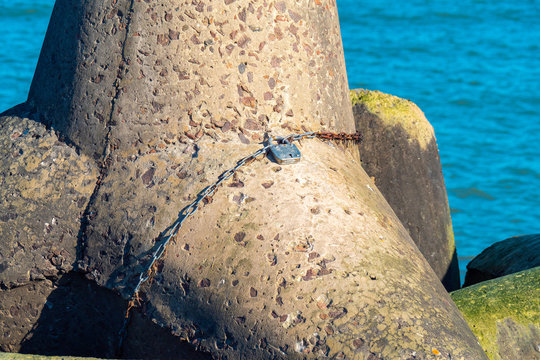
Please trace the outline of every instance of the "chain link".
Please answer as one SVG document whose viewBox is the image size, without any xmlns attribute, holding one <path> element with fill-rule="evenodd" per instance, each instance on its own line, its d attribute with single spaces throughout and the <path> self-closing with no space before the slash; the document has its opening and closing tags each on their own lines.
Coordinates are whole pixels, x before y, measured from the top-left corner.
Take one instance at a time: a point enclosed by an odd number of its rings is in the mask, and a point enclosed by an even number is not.
<svg viewBox="0 0 540 360">
<path fill-rule="evenodd" d="M 116 355 L 120 354 L 127 331 L 127 327 L 130 319 L 131 309 L 140 305 L 140 301 L 139 293 L 141 286 L 151 278 L 157 271 L 157 261 L 166 253 L 167 247 L 172 239 L 176 237 L 184 221 L 198 210 L 201 202 L 210 200 L 221 184 L 233 176 L 242 166 L 249 164 L 265 153 L 272 147 L 305 139 L 318 138 L 325 140 L 343 140 L 361 142 L 361 135 L 357 132 L 353 134 L 341 133 L 319 132 L 306 132 L 301 134 L 289 135 L 285 137 L 270 137 L 265 146 L 253 153 L 237 161 L 235 166 L 220 174 L 215 182 L 205 188 L 197 194 L 197 198 L 191 203 L 181 210 L 178 217 L 175 221 L 163 234 L 158 237 L 162 240 L 154 251 L 150 260 L 139 275 L 138 281 L 130 297 L 122 326 L 119 332 L 119 341 Z M 272 143 L 273 139 L 277 144 Z"/>
<path fill-rule="evenodd" d="M 291 135 L 284 137 L 277 137 L 273 139 L 280 143 L 286 143 L 294 141 L 299 141 L 308 138 L 318 138 L 324 140 L 352 141 L 357 142 L 362 142 L 362 135 L 358 132 L 352 134 L 343 132 L 339 133 L 325 132 L 306 132 L 306 133 Z"/>
</svg>

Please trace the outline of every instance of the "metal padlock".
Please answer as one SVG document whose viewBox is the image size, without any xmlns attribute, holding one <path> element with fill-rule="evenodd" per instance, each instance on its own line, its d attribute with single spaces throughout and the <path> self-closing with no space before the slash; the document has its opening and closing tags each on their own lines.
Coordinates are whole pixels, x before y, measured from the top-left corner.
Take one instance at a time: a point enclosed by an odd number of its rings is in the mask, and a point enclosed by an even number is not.
<svg viewBox="0 0 540 360">
<path fill-rule="evenodd" d="M 293 164 L 299 162 L 301 158 L 301 154 L 299 150 L 296 145 L 287 141 L 281 142 L 273 143 L 272 138 L 268 140 L 270 145 L 273 145 L 269 149 L 270 153 L 278 164 Z"/>
</svg>

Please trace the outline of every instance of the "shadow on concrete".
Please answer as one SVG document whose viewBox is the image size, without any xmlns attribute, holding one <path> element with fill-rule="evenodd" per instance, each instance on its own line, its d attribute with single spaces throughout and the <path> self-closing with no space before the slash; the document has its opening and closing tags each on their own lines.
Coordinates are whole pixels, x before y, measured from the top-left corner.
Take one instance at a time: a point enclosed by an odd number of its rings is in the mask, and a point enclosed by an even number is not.
<svg viewBox="0 0 540 360">
<path fill-rule="evenodd" d="M 457 254 L 454 243 L 446 190 L 436 140 L 434 136 L 424 148 L 418 140 L 413 138 L 401 124 L 389 125 L 368 110 L 364 104 L 360 103 L 353 106 L 353 113 L 357 130 L 362 134 L 363 140 L 359 145 L 362 166 L 369 176 L 373 177 L 376 185 L 405 227 L 413 240 L 447 290 L 452 291 L 460 288 L 460 280 Z"/>
<path fill-rule="evenodd" d="M 25 101 L 24 103 L 19 104 L 12 107 L 0 113 L 0 117 L 9 116 L 13 116 L 22 117 L 20 118 L 28 117 L 29 113 L 27 110 L 27 106 Z"/>
<path fill-rule="evenodd" d="M 78 47 L 83 18 L 81 1 L 58 0 L 55 3 L 36 69 L 29 92 L 26 108 L 30 113 L 32 119 L 43 123 L 48 128 L 52 127 L 65 136 L 70 123 L 68 115 L 71 104 L 73 93 L 72 85 L 75 72 L 76 74 Z M 56 14 L 66 14 L 63 16 L 53 16 Z M 44 108 L 43 104 L 49 104 Z M 41 105 L 36 108 L 36 104 Z"/>
<path fill-rule="evenodd" d="M 124 318 L 127 302 L 111 291 L 101 287 L 77 273 L 68 273 L 58 280 L 56 287 L 47 299 L 40 316 L 33 328 L 26 336 L 22 343 L 20 352 L 29 354 L 96 357 L 105 358 L 114 358 L 119 338 L 118 333 Z M 208 354 L 196 351 L 191 345 L 174 336 L 166 329 L 162 328 L 134 311 L 133 316 L 123 348 L 121 358 L 184 359 L 212 359 Z"/>
</svg>

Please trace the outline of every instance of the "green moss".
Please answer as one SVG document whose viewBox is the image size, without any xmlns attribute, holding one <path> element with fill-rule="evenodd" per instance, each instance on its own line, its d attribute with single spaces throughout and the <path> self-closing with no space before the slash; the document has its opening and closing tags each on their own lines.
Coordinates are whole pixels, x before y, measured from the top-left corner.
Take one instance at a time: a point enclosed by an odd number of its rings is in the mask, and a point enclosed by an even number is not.
<svg viewBox="0 0 540 360">
<path fill-rule="evenodd" d="M 367 111 L 379 117 L 386 126 L 400 126 L 409 134 L 412 140 L 417 140 L 424 150 L 430 142 L 434 140 L 434 132 L 432 127 L 425 117 L 424 113 L 411 101 L 377 91 L 373 91 L 362 89 L 350 90 L 351 102 L 353 106 L 364 106 Z"/>
<path fill-rule="evenodd" d="M 387 116 L 398 116 L 403 114 L 403 112 L 408 112 L 414 104 L 408 100 L 403 99 L 392 95 L 383 93 L 379 91 L 373 91 L 362 89 L 355 90 L 351 90 L 350 93 L 351 101 L 353 106 L 361 103 L 365 105 L 370 112 L 383 114 Z"/>
<path fill-rule="evenodd" d="M 462 313 L 490 359 L 498 359 L 497 323 L 509 319 L 528 328 L 531 324 L 540 330 L 540 267 L 531 269 L 474 285 L 451 293 L 452 298 Z"/>
</svg>

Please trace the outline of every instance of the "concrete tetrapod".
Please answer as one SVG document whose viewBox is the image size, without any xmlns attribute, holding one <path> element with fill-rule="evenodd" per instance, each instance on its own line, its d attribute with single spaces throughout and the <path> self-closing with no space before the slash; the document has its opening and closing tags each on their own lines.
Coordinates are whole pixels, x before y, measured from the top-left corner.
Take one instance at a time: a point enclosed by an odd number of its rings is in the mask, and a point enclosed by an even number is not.
<svg viewBox="0 0 540 360">
<path fill-rule="evenodd" d="M 374 178 L 375 183 L 390 204 L 418 247 L 448 291 L 460 289 L 460 280 L 458 262 L 447 196 L 434 130 L 420 109 L 410 101 L 376 91 L 359 89 L 351 91 L 354 118 L 358 130 L 363 134 L 364 140 L 360 147 L 363 166 L 367 173 Z"/>
<path fill-rule="evenodd" d="M 36 117 L 65 136 L 66 142 L 101 163 L 101 175 L 90 197 L 79 232 L 77 270 L 96 283 L 128 297 L 160 234 L 175 220 L 180 209 L 236 161 L 259 148 L 265 132 L 285 135 L 311 130 L 354 131 L 335 2 L 281 1 L 272 3 L 226 0 L 217 3 L 160 1 L 62 2 L 56 3 L 26 108 Z M 484 354 L 463 318 L 386 201 L 360 166 L 356 147 L 313 139 L 301 143 L 302 162 L 280 166 L 264 158 L 241 169 L 207 204 L 186 220 L 179 235 L 160 262 L 153 280 L 143 285 L 141 313 L 170 333 L 217 357 L 240 358 L 423 358 L 484 359 Z M 133 322 L 128 329 L 128 338 L 147 329 Z M 129 341 L 124 348 L 124 355 L 130 352 Z"/>
<path fill-rule="evenodd" d="M 93 160 L 84 155 L 80 155 L 73 149 L 61 142 L 55 132 L 48 130 L 40 123 L 27 118 L 11 117 L 0 117 L 0 196 L 2 203 L 0 210 L 0 288 L 8 289 L 20 286 L 71 271 L 76 258 L 77 233 L 80 227 L 80 216 L 84 210 L 93 191 L 98 174 L 98 170 Z"/>
<path fill-rule="evenodd" d="M 113 356 L 118 334 L 127 302 L 107 290 L 73 272 L 77 257 L 82 215 L 90 200 L 99 172 L 93 160 L 59 140 L 56 132 L 33 120 L 12 116 L 0 117 L 0 196 L 2 202 L 0 216 L 0 351 L 35 353 Z M 126 340 L 126 357 L 160 357 L 209 358 L 204 353 L 198 353 L 156 325 L 136 314 L 132 327 L 144 329 L 145 336 L 133 331 Z"/>
</svg>

